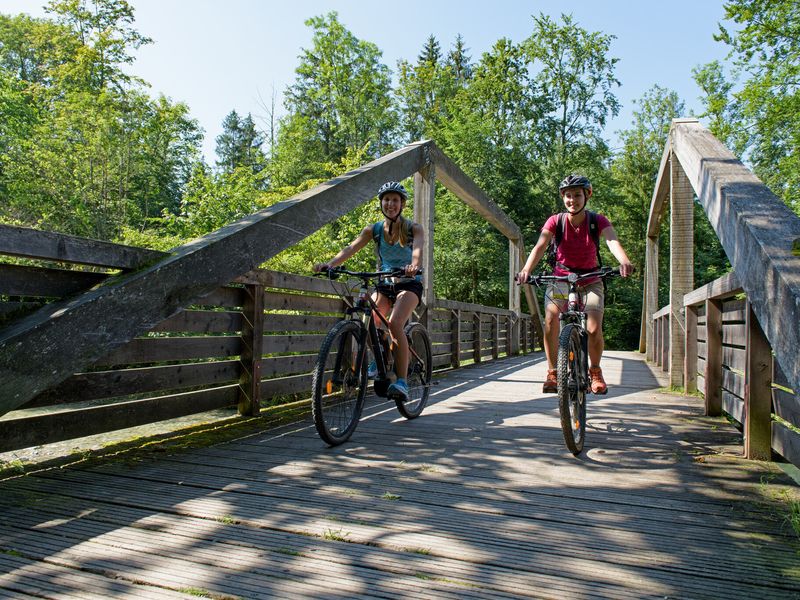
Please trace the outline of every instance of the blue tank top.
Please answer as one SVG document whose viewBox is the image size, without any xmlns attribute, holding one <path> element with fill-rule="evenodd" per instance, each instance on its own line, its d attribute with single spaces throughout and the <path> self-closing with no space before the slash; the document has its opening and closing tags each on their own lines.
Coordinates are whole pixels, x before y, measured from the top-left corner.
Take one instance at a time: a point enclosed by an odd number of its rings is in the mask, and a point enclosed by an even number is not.
<svg viewBox="0 0 800 600">
<path fill-rule="evenodd" d="M 395 244 L 391 244 L 384 238 L 384 220 L 374 224 L 372 228 L 373 238 L 376 243 L 376 250 L 378 258 L 379 270 L 387 270 L 405 267 L 412 263 L 413 241 L 413 223 L 407 220 L 408 230 L 408 243 L 403 247 L 399 242 Z M 421 282 L 421 276 L 417 275 L 416 280 Z M 401 278 L 405 280 L 409 281 L 413 278 Z"/>
</svg>

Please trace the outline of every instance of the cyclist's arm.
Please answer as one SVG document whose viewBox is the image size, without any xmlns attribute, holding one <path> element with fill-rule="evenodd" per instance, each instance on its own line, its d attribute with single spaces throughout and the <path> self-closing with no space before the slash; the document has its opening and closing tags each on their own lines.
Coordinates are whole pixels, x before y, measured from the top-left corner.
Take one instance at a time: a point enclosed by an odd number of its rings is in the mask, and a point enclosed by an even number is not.
<svg viewBox="0 0 800 600">
<path fill-rule="evenodd" d="M 633 273 L 634 268 L 621 244 L 618 239 L 614 227 L 610 225 L 602 230 L 601 234 L 605 239 L 609 249 L 620 265 L 620 272 L 621 276 L 626 277 Z"/>
<path fill-rule="evenodd" d="M 412 255 L 411 264 L 406 266 L 406 275 L 410 277 L 415 275 L 422 268 L 422 258 L 425 239 L 425 235 L 424 228 L 420 225 L 416 223 L 412 225 L 413 238 Z"/>
<path fill-rule="evenodd" d="M 326 263 L 318 263 L 313 266 L 314 271 L 320 271 L 324 269 L 339 266 L 370 242 L 372 238 L 372 226 L 366 226 L 355 240 L 342 250 L 334 257 Z"/>
<path fill-rule="evenodd" d="M 517 275 L 516 279 L 517 283 L 524 283 L 543 257 L 551 241 L 553 235 L 551 231 L 543 229 L 537 242 L 531 251 L 527 260 L 521 271 Z"/>
</svg>

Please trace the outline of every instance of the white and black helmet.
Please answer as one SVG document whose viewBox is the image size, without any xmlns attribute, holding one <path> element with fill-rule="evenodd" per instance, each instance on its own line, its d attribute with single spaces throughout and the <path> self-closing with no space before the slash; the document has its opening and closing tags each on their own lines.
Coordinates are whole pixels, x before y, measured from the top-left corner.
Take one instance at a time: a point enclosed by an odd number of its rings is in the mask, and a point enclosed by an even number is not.
<svg viewBox="0 0 800 600">
<path fill-rule="evenodd" d="M 402 184 L 396 181 L 390 181 L 385 183 L 379 188 L 378 193 L 378 198 L 382 199 L 385 194 L 392 192 L 399 194 L 403 200 L 407 200 L 408 196 L 408 193 Z"/>
</svg>

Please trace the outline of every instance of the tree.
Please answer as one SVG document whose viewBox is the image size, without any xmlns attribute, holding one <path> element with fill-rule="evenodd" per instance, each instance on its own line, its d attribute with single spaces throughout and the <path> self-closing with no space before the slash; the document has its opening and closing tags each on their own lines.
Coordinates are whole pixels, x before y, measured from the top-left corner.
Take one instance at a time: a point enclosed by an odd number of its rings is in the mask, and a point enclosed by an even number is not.
<svg viewBox="0 0 800 600">
<path fill-rule="evenodd" d="M 295 82 L 285 93 L 285 105 L 289 114 L 280 125 L 270 178 L 277 185 L 294 185 L 306 179 L 324 175 L 324 166 L 335 164 L 344 157 L 348 150 L 367 147 L 368 156 L 376 157 L 390 150 L 396 138 L 396 117 L 394 112 L 389 68 L 380 62 L 381 52 L 374 44 L 358 39 L 340 23 L 336 11 L 325 16 L 309 19 L 305 23 L 314 29 L 312 48 L 302 52 Z"/>
<path fill-rule="evenodd" d="M 800 183 L 800 76 L 800 6 L 795 0 L 731 0 L 725 3 L 725 17 L 742 27 L 733 33 L 721 25 L 716 39 L 730 46 L 734 69 L 744 77 L 742 89 L 732 93 L 732 86 L 724 81 L 722 70 L 718 65 L 708 65 L 695 76 L 701 82 L 708 83 L 716 78 L 717 86 L 705 85 L 707 115 L 719 118 L 712 126 L 725 138 L 732 139 L 735 151 L 751 164 L 755 174 L 800 215 L 800 204 L 796 192 Z M 728 110 L 720 114 L 719 106 L 724 103 L 724 97 L 730 102 Z"/>
<path fill-rule="evenodd" d="M 581 171 L 595 178 L 604 170 L 604 162 L 610 155 L 601 135 L 609 116 L 616 116 L 619 111 L 619 103 L 612 90 L 620 84 L 614 73 L 618 59 L 609 57 L 611 42 L 615 36 L 584 30 L 569 15 L 562 15 L 562 25 L 543 14 L 534 17 L 534 31 L 524 44 L 537 91 L 544 95 L 543 100 L 549 107 L 548 113 L 535 132 L 539 151 L 539 162 L 543 167 L 538 193 L 549 201 L 556 210 L 560 210 L 560 200 L 552 192 L 566 173 L 573 171 Z"/>
<path fill-rule="evenodd" d="M 261 148 L 263 141 L 263 136 L 256 130 L 254 121 L 249 113 L 245 118 L 241 118 L 233 109 L 225 118 L 223 122 L 223 133 L 216 138 L 217 165 L 225 172 L 229 173 L 238 167 L 243 166 L 251 169 L 254 174 L 258 173 L 265 168 L 266 158 Z"/>
</svg>

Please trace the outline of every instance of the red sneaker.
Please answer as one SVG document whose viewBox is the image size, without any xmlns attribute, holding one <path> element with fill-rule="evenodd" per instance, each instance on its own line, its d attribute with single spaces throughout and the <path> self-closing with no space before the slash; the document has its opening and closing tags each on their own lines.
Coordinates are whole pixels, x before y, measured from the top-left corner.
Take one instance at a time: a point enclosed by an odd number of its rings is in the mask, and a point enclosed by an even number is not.
<svg viewBox="0 0 800 600">
<path fill-rule="evenodd" d="M 553 369 L 549 369 L 547 373 L 546 379 L 543 385 L 543 393 L 558 393 L 557 370 Z"/>
<path fill-rule="evenodd" d="M 591 381 L 590 386 L 592 393 L 599 395 L 603 395 L 607 393 L 608 387 L 604 380 L 602 373 L 602 369 L 599 367 L 590 367 L 589 372 Z"/>
</svg>

